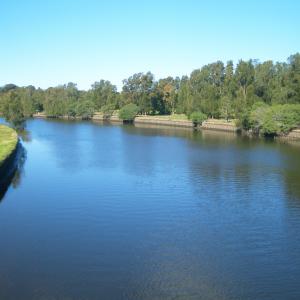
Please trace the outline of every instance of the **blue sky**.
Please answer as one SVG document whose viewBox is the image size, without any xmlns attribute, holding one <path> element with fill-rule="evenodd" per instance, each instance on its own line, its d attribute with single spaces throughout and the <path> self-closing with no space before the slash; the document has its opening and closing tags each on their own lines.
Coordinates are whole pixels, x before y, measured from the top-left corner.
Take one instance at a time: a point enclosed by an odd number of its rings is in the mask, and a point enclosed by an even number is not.
<svg viewBox="0 0 300 300">
<path fill-rule="evenodd" d="M 78 88 L 87 89 L 95 81 L 106 79 L 120 87 L 123 79 L 128 77 L 134 73 L 152 71 L 156 78 L 187 75 L 194 69 L 217 60 L 225 61 L 232 59 L 236 62 L 240 59 L 251 59 L 285 61 L 289 55 L 300 51 L 299 31 L 300 27 L 300 1 L 237 0 L 217 1 L 186 0 L 120 1 L 67 0 L 33 1 L 1 0 L 0 33 L 0 86 L 10 82 L 20 85 L 33 85 L 44 88 L 72 81 L 78 84 Z"/>
</svg>

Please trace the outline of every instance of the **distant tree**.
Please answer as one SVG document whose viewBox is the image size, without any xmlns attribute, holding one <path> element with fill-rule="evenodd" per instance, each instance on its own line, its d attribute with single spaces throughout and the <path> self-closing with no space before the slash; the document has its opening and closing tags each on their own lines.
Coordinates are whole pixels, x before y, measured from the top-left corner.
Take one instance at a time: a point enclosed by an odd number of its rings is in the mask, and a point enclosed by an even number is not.
<svg viewBox="0 0 300 300">
<path fill-rule="evenodd" d="M 115 109 L 115 105 L 113 104 L 107 104 L 103 106 L 102 105 L 101 110 L 105 119 L 109 119 L 112 115 Z"/>
<path fill-rule="evenodd" d="M 147 113 L 145 114 L 153 113 L 155 110 L 152 99 L 153 95 L 155 92 L 156 86 L 153 74 L 150 72 L 145 73 L 139 73 L 135 74 L 127 79 L 123 80 L 123 88 L 122 95 L 125 103 L 132 103 L 137 105 L 140 109 L 141 113 Z"/>
<path fill-rule="evenodd" d="M 76 107 L 76 115 L 82 117 L 82 119 L 91 119 L 94 113 L 94 103 L 90 101 L 84 100 L 86 101 L 82 101 L 78 102 L 78 103 Z"/>
<path fill-rule="evenodd" d="M 190 118 L 193 122 L 195 125 L 201 125 L 206 119 L 207 121 L 207 115 L 199 111 L 196 112 L 193 112 L 190 116 Z"/>
<path fill-rule="evenodd" d="M 275 69 L 272 61 L 267 61 L 265 62 L 257 65 L 255 69 L 255 77 L 254 82 L 255 90 L 255 94 L 266 103 L 270 104 L 272 100 L 272 83 L 275 73 Z"/>
<path fill-rule="evenodd" d="M 120 109 L 119 114 L 119 118 L 125 121 L 133 121 L 139 111 L 139 107 L 131 102 Z"/>
<path fill-rule="evenodd" d="M 290 93 L 291 103 L 300 103 L 300 53 L 293 54 L 295 55 L 290 56 L 288 60 L 290 65 L 289 71 L 288 75 L 289 83 L 288 85 L 290 89 Z"/>
<path fill-rule="evenodd" d="M 18 88 L 18 86 L 14 84 L 10 83 L 11 84 L 7 84 L 2 87 L 0 87 L 0 92 L 6 93 L 7 92 L 11 90 L 14 90 Z"/>
<path fill-rule="evenodd" d="M 194 113 L 201 112 L 212 118 L 238 119 L 243 128 L 268 134 L 274 131 L 279 135 L 294 127 L 298 122 L 293 109 L 298 112 L 298 108 L 292 105 L 300 104 L 300 54 L 296 53 L 290 56 L 286 62 L 273 63 L 272 61 L 258 62 L 257 60 L 241 61 L 235 66 L 232 61 L 228 61 L 225 65 L 220 61 L 206 65 L 199 69 L 194 70 L 189 76 L 184 76 L 180 79 L 170 76 L 156 81 L 152 72 L 134 74 L 123 81 L 122 92 L 118 92 L 116 87 L 108 81 L 102 80 L 95 82 L 88 91 L 78 89 L 76 83 L 69 83 L 44 90 L 33 86 L 18 87 L 14 84 L 7 84 L 0 88 L 0 112 L 16 124 L 38 112 L 44 112 L 48 117 L 79 116 L 83 118 L 90 118 L 97 111 L 102 111 L 105 117 L 110 117 L 114 110 L 119 109 L 127 104 L 134 104 L 140 113 L 147 114 L 159 114 L 182 113 L 190 116 Z"/>
<path fill-rule="evenodd" d="M 23 113 L 23 109 L 22 104 L 20 98 L 16 92 L 14 90 L 10 90 L 6 96 L 4 98 L 1 104 L 1 111 L 6 121 L 10 123 L 14 128 L 19 129 L 24 129 L 25 127 L 25 117 Z"/>
<path fill-rule="evenodd" d="M 178 92 L 180 84 L 180 80 L 178 77 L 174 79 L 173 77 L 166 77 L 168 78 L 161 79 L 158 81 L 158 85 L 157 87 L 160 93 L 161 93 L 161 97 L 163 101 L 162 106 L 160 109 L 162 113 L 174 113 L 175 111 L 176 106 L 178 97 Z"/>
<path fill-rule="evenodd" d="M 116 86 L 112 85 L 110 81 L 100 80 L 99 82 L 95 82 L 92 86 L 92 101 L 94 102 L 95 108 L 95 109 L 100 110 L 103 106 L 108 105 L 114 106 L 114 109 L 118 107 L 118 95 Z"/>
<path fill-rule="evenodd" d="M 238 64 L 236 69 L 235 76 L 236 81 L 241 90 L 242 94 L 242 95 L 246 100 L 248 86 L 249 87 L 254 81 L 255 71 L 253 64 L 251 60 L 247 62 L 241 60 Z"/>
<path fill-rule="evenodd" d="M 228 121 L 229 119 L 234 117 L 234 112 L 232 100 L 227 96 L 223 96 L 220 100 L 220 117 L 224 118 Z"/>
</svg>

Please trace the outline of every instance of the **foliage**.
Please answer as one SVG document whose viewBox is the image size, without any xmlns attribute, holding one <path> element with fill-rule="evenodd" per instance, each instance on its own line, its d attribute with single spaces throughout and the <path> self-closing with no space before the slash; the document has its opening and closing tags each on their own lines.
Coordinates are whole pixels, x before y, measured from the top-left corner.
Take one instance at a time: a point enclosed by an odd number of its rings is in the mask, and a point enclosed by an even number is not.
<svg viewBox="0 0 300 300">
<path fill-rule="evenodd" d="M 289 104 L 269 106 L 264 104 L 260 104 L 253 107 L 249 119 L 250 127 L 254 132 L 269 136 L 280 135 L 288 133 L 291 130 L 298 127 L 300 124 L 300 104 Z"/>
<path fill-rule="evenodd" d="M 94 105 L 91 101 L 87 100 L 83 101 L 78 102 L 76 109 L 76 115 L 82 117 L 82 119 L 89 119 L 93 116 L 94 112 Z"/>
<path fill-rule="evenodd" d="M 94 104 L 95 109 L 100 110 L 102 110 L 102 107 L 107 105 L 112 106 L 113 110 L 119 107 L 119 95 L 118 95 L 116 86 L 112 85 L 109 81 L 101 80 L 98 82 L 94 82 L 96 83 L 92 84 L 92 88 L 90 97 Z"/>
<path fill-rule="evenodd" d="M 194 70 L 190 75 L 180 78 L 168 77 L 156 80 L 151 72 L 134 74 L 123 81 L 122 91 L 118 92 L 116 86 L 105 80 L 96 81 L 88 91 L 79 90 L 76 84 L 71 82 L 44 90 L 33 86 L 19 87 L 10 83 L 0 88 L 0 112 L 15 126 L 22 126 L 23 121 L 37 112 L 44 112 L 47 116 L 54 117 L 64 116 L 90 118 L 96 112 L 103 112 L 105 118 L 109 118 L 113 112 L 128 104 L 133 104 L 139 107 L 139 112 L 143 114 L 159 115 L 180 114 L 190 115 L 195 112 L 204 112 L 208 117 L 230 119 L 238 119 L 243 128 L 258 133 L 286 132 L 298 122 L 290 109 L 285 108 L 281 112 L 277 105 L 300 104 L 300 54 L 298 53 L 290 56 L 286 62 L 273 63 L 272 61 L 260 62 L 253 60 L 245 61 L 241 60 L 235 67 L 231 60 L 225 64 L 220 61 L 206 65 L 199 69 Z M 267 107 L 274 106 L 273 110 Z"/>
<path fill-rule="evenodd" d="M 230 96 L 222 96 L 220 100 L 220 104 L 219 111 L 220 117 L 225 119 L 228 121 L 229 119 L 234 117 L 233 101 L 228 97 Z"/>
<path fill-rule="evenodd" d="M 199 124 L 200 126 L 203 122 L 203 121 L 207 120 L 207 115 L 199 111 L 195 112 L 194 112 L 190 115 L 190 119 L 194 122 L 193 123 L 197 125 Z"/>
<path fill-rule="evenodd" d="M 115 106 L 112 104 L 107 104 L 103 106 L 102 105 L 101 110 L 105 119 L 107 119 L 111 117 L 115 109 Z"/>
<path fill-rule="evenodd" d="M 7 122 L 9 122 L 14 128 L 19 129 L 23 129 L 25 126 L 25 119 L 24 110 L 19 96 L 16 92 L 12 91 L 9 91 L 2 100 L 1 105 L 1 110 L 2 114 Z"/>
<path fill-rule="evenodd" d="M 130 103 L 121 108 L 119 112 L 119 118 L 125 121 L 133 121 L 135 117 L 139 111 L 139 107 L 136 105 L 132 103 Z"/>
</svg>

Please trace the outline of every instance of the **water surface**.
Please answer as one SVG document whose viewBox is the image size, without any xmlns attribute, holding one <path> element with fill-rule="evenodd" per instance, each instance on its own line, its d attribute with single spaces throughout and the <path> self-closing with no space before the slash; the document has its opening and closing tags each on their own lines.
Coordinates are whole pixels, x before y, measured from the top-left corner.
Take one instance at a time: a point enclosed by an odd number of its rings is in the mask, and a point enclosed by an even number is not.
<svg viewBox="0 0 300 300">
<path fill-rule="evenodd" d="M 300 299 L 300 148 L 279 143 L 238 138 L 231 134 L 162 128 L 148 128 L 128 126 L 114 126 L 80 122 L 65 122 L 41 120 L 33 120 L 28 123 L 30 138 L 22 142 L 28 154 L 23 170 L 15 184 L 10 186 L 0 204 L 0 299 L 214 299 Z"/>
</svg>

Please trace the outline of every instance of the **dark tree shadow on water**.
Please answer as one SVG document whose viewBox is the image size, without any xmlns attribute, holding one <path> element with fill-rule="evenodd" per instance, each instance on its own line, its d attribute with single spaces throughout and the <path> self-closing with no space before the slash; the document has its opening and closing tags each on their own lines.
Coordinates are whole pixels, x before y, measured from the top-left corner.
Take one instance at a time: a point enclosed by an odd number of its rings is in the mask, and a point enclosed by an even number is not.
<svg viewBox="0 0 300 300">
<path fill-rule="evenodd" d="M 19 185 L 21 181 L 22 176 L 27 155 L 25 148 L 23 147 L 21 143 L 19 143 L 17 147 L 17 149 L 14 154 L 9 160 L 4 168 L 0 170 L 0 204 L 3 199 L 5 194 L 11 184 L 16 189 Z"/>
</svg>

